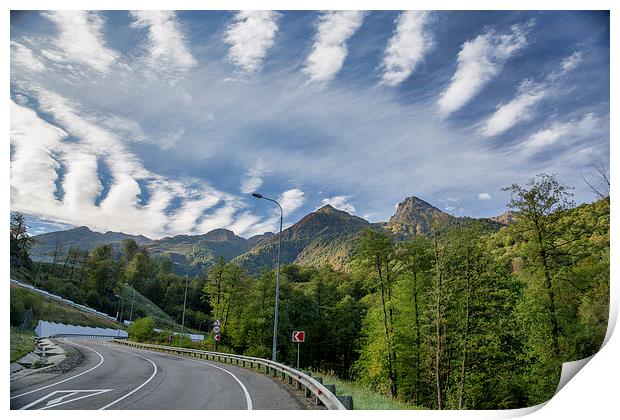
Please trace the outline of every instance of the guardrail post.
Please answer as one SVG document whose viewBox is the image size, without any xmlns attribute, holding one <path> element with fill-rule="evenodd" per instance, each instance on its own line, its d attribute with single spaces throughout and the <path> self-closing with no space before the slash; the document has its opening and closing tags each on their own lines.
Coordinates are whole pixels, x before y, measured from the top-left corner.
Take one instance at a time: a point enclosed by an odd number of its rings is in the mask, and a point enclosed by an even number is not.
<svg viewBox="0 0 620 420">
<path fill-rule="evenodd" d="M 352 396 L 336 396 L 340 402 L 344 405 L 347 410 L 353 410 L 353 400 Z"/>
</svg>

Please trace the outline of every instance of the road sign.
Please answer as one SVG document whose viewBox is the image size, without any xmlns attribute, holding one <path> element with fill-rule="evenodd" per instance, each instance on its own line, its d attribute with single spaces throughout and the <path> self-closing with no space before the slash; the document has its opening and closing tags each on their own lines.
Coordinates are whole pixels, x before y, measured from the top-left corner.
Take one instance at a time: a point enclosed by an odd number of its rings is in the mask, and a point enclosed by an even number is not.
<svg viewBox="0 0 620 420">
<path fill-rule="evenodd" d="M 304 342 L 305 340 L 305 332 L 303 331 L 293 331 L 292 336 L 292 341 L 295 342 Z"/>
<path fill-rule="evenodd" d="M 213 328 L 213 332 L 217 334 L 220 333 L 221 330 L 219 325 L 215 325 Z"/>
<path fill-rule="evenodd" d="M 215 319 L 214 325 L 220 326 L 221 324 L 221 322 L 218 318 L 216 321 Z"/>
<path fill-rule="evenodd" d="M 221 337 L 220 334 L 215 334 L 214 336 L 214 340 L 216 341 L 220 341 Z"/>
</svg>

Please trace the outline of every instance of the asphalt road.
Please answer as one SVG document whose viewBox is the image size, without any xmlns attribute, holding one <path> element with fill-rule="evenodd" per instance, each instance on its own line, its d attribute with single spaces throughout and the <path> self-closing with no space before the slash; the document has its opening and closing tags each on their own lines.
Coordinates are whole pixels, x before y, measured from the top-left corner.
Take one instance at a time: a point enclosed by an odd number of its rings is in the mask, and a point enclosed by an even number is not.
<svg viewBox="0 0 620 420">
<path fill-rule="evenodd" d="M 48 378 L 40 374 L 36 384 L 32 382 L 37 378 L 26 377 L 11 383 L 10 409 L 155 409 L 159 410 L 170 409 L 232 409 L 237 410 L 260 409 L 305 409 L 304 405 L 293 393 L 292 388 L 266 375 L 235 366 L 209 361 L 188 359 L 166 354 L 121 346 L 108 341 L 71 338 L 58 340 L 63 347 L 71 346 L 79 350 L 84 356 L 83 363 L 67 372 Z"/>
</svg>

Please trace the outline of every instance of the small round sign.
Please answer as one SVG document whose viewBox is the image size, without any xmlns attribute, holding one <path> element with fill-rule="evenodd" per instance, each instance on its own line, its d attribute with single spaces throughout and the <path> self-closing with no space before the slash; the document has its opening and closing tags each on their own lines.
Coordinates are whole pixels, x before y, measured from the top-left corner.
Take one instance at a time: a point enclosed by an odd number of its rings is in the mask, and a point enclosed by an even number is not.
<svg viewBox="0 0 620 420">
<path fill-rule="evenodd" d="M 220 327 L 219 325 L 215 325 L 213 328 L 213 332 L 217 334 L 220 332 Z"/>
</svg>

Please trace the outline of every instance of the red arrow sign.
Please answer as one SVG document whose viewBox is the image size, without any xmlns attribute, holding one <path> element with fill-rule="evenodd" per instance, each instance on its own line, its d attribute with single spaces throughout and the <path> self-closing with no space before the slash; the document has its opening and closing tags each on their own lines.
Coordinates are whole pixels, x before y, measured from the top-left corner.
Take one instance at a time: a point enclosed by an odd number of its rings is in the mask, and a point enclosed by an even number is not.
<svg viewBox="0 0 620 420">
<path fill-rule="evenodd" d="M 303 331 L 293 331 L 292 336 L 292 341 L 295 342 L 304 342 L 305 340 L 305 332 Z"/>
<path fill-rule="evenodd" d="M 214 334 L 214 340 L 216 341 L 220 341 L 221 337 L 220 334 L 216 334 L 215 336 Z"/>
</svg>

